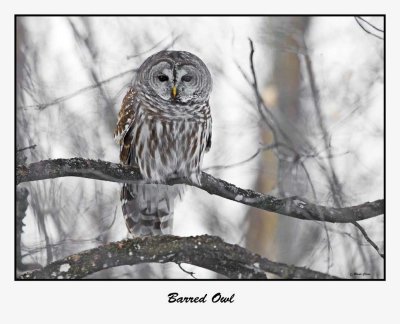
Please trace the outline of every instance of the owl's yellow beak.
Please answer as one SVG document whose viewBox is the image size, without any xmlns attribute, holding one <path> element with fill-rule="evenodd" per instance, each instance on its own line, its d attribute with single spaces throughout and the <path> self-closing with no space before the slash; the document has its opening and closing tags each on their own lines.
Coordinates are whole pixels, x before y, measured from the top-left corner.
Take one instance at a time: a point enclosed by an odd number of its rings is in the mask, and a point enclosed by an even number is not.
<svg viewBox="0 0 400 324">
<path fill-rule="evenodd" d="M 171 90 L 172 97 L 175 98 L 177 94 L 177 89 L 175 85 L 174 85 Z"/>
</svg>

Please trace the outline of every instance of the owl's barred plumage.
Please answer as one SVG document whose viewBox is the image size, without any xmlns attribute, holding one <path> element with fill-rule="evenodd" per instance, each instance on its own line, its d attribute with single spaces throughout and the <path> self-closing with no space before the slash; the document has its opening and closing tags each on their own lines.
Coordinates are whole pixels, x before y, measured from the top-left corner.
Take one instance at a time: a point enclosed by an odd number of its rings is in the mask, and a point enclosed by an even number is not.
<svg viewBox="0 0 400 324">
<path fill-rule="evenodd" d="M 122 210 L 129 232 L 136 236 L 169 234 L 171 232 L 175 198 L 183 191 L 183 185 L 169 186 L 162 184 L 167 178 L 173 176 L 190 178 L 197 182 L 204 153 L 211 148 L 211 115 L 208 101 L 212 85 L 211 75 L 203 62 L 191 53 L 180 51 L 162 51 L 148 58 L 138 70 L 137 78 L 123 100 L 115 133 L 115 137 L 120 145 L 120 163 L 131 165 L 137 164 L 145 181 L 135 184 L 124 184 L 121 191 Z"/>
</svg>

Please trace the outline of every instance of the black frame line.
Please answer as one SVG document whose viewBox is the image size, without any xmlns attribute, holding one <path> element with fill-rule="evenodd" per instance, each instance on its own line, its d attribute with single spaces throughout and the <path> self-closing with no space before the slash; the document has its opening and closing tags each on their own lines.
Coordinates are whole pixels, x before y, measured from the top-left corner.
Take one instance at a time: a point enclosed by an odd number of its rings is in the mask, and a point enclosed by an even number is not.
<svg viewBox="0 0 400 324">
<path fill-rule="evenodd" d="M 16 156 L 17 154 L 17 148 L 16 144 L 17 140 L 16 130 L 17 124 L 17 118 L 16 114 L 17 110 L 17 54 L 17 18 L 20 17 L 117 17 L 304 17 L 354 17 L 358 16 L 367 17 L 383 17 L 383 63 L 384 85 L 383 134 L 384 143 L 383 148 L 383 162 L 384 168 L 383 173 L 384 177 L 383 182 L 384 215 L 383 213 L 384 227 L 384 235 L 383 250 L 385 254 L 383 274 L 383 278 L 375 279 L 368 278 L 364 279 L 333 279 L 329 280 L 319 279 L 269 279 L 261 281 L 289 281 L 293 282 L 300 281 L 321 281 L 325 282 L 336 281 L 356 281 L 360 282 L 369 281 L 386 281 L 386 260 L 387 256 L 386 241 L 386 14 L 286 14 L 272 14 L 268 15 L 262 14 L 138 14 L 134 15 L 124 14 L 15 14 L 14 17 L 14 281 L 109 281 L 186 281 L 192 283 L 198 281 L 209 281 L 213 282 L 220 281 L 260 281 L 259 279 L 195 279 L 132 279 L 89 279 L 85 278 L 81 279 L 29 279 L 25 280 L 17 278 L 17 253 L 16 248 L 17 240 L 16 231 L 17 227 L 16 216 L 16 198 L 17 180 L 16 176 L 17 162 Z"/>
</svg>

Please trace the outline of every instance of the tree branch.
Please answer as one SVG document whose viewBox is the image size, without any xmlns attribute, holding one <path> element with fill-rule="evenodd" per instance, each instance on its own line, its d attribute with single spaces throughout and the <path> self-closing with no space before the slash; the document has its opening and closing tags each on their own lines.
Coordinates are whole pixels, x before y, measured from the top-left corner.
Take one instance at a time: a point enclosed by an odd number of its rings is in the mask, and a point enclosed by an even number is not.
<svg viewBox="0 0 400 324">
<path fill-rule="evenodd" d="M 80 279 L 101 270 L 124 265 L 133 265 L 143 263 L 162 263 L 173 262 L 178 264 L 187 263 L 214 271 L 231 279 L 267 279 L 266 273 L 271 273 L 285 279 L 340 279 L 333 276 L 305 268 L 292 266 L 281 263 L 273 262 L 249 251 L 239 246 L 226 243 L 217 237 L 206 235 L 191 237 L 181 237 L 166 235 L 164 236 L 150 236 L 114 242 L 89 250 L 78 253 L 52 263 L 41 269 L 21 275 L 18 279 Z"/>
<path fill-rule="evenodd" d="M 366 231 L 361 225 L 356 222 L 353 222 L 353 224 L 361 233 L 364 237 L 367 242 L 373 247 L 381 258 L 385 258 L 385 257 L 384 253 L 380 252 L 380 250 L 376 243 L 370 238 Z"/>
<path fill-rule="evenodd" d="M 25 150 L 34 149 L 35 149 L 37 145 L 36 144 L 26 147 L 18 149 L 17 150 L 16 152 L 19 153 Z"/>
<path fill-rule="evenodd" d="M 367 33 L 377 38 L 382 40 L 384 39 L 383 37 L 372 32 L 368 30 L 364 27 L 362 23 L 360 23 L 359 19 L 366 23 L 372 27 L 376 30 L 381 31 L 379 32 L 384 32 L 383 30 L 379 29 L 364 19 L 359 16 L 355 16 L 355 19 L 358 25 Z"/>
<path fill-rule="evenodd" d="M 356 18 L 361 20 L 366 23 L 370 26 L 377 31 L 378 31 L 382 33 L 384 33 L 384 30 L 377 27 L 371 23 L 367 20 L 360 16 L 356 16 Z"/>
<path fill-rule="evenodd" d="M 24 106 L 18 106 L 17 109 L 21 109 L 34 108 L 41 110 L 42 110 L 49 107 L 63 102 L 79 95 L 87 91 L 92 90 L 103 85 L 122 77 L 128 74 L 134 73 L 138 70 L 136 69 L 129 69 L 113 76 L 107 79 L 102 80 L 95 83 L 91 85 L 84 87 L 69 94 L 55 99 L 49 102 Z"/>
<path fill-rule="evenodd" d="M 193 183 L 188 178 L 175 178 L 167 181 L 167 185 L 180 184 L 185 184 L 197 187 L 212 194 L 250 206 L 299 219 L 323 221 L 334 223 L 350 223 L 378 216 L 384 213 L 384 199 L 380 199 L 373 202 L 367 202 L 360 205 L 342 208 L 335 208 L 318 205 L 308 202 L 306 199 L 294 196 L 280 199 L 273 196 L 267 195 L 250 190 L 246 190 L 202 172 L 200 176 L 200 184 Z M 17 166 L 16 175 L 17 184 L 25 182 L 71 176 L 123 183 L 135 182 L 143 180 L 138 167 L 130 166 L 126 166 L 109 162 L 79 158 L 46 160 L 24 165 Z"/>
</svg>

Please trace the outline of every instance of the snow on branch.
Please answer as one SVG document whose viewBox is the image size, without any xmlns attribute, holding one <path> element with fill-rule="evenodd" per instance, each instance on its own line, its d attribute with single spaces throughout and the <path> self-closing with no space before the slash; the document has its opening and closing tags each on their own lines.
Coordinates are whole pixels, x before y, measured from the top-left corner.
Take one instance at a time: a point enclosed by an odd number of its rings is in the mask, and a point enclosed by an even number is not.
<svg viewBox="0 0 400 324">
<path fill-rule="evenodd" d="M 306 268 L 286 265 L 286 264 L 274 262 L 253 253 L 237 245 L 228 244 L 218 237 L 206 235 L 191 237 L 180 237 L 168 235 L 154 236 L 142 237 L 109 243 L 90 250 L 81 252 L 51 263 L 40 270 L 25 273 L 17 279 L 82 279 L 89 275 L 105 269 L 126 265 L 134 265 L 142 263 L 163 263 L 172 262 L 179 265 L 183 263 L 195 265 L 213 271 L 231 279 L 267 279 L 267 273 L 271 273 L 283 279 L 339 279 L 339 278 Z"/>
<path fill-rule="evenodd" d="M 355 206 L 340 208 L 327 207 L 311 203 L 305 199 L 297 196 L 284 198 L 280 198 L 237 187 L 232 184 L 202 172 L 200 178 L 200 184 L 193 183 L 188 178 L 172 178 L 167 181 L 167 185 L 186 184 L 199 188 L 211 194 L 264 210 L 303 220 L 314 220 L 335 223 L 352 223 L 384 214 L 384 199 L 368 202 Z M 18 165 L 16 172 L 17 185 L 25 182 L 73 176 L 120 183 L 141 181 L 142 177 L 138 167 L 122 165 L 104 161 L 79 158 L 44 160 L 26 165 Z"/>
</svg>

